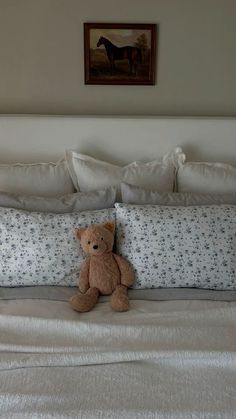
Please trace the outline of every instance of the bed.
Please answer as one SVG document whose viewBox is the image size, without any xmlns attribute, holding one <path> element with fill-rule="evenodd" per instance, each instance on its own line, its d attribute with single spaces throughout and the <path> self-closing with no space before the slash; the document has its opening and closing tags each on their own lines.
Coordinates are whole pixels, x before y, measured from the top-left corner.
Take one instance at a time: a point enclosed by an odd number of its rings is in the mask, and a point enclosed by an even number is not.
<svg viewBox="0 0 236 419">
<path fill-rule="evenodd" d="M 81 314 L 72 310 L 68 301 L 75 292 L 74 282 L 56 281 L 52 285 L 29 282 L 4 283 L 1 269 L 0 309 L 0 418 L 102 418 L 236 418 L 236 307 L 235 266 L 230 264 L 230 276 L 226 265 L 219 273 L 219 281 L 209 288 L 188 282 L 182 286 L 150 287 L 143 286 L 129 291 L 130 310 L 121 314 L 111 311 L 108 297 L 101 297 L 95 308 L 90 312 Z M 236 163 L 236 118 L 128 118 L 0 116 L 1 163 L 48 161 L 60 159 L 66 150 L 73 149 L 116 164 L 126 164 L 134 160 L 151 160 L 154 156 L 161 157 L 177 146 L 182 148 L 190 161 L 223 162 L 224 179 L 222 184 L 228 194 L 215 197 L 216 190 L 212 186 L 214 195 L 208 193 L 198 215 L 197 228 L 206 208 L 210 208 L 210 216 L 217 203 L 217 216 L 225 218 L 225 213 L 229 214 L 230 221 L 225 234 L 230 230 L 235 238 L 235 216 L 234 173 L 231 165 L 230 174 L 225 165 Z M 0 207 L 0 218 L 2 224 L 12 201 L 17 209 L 11 210 L 11 216 L 17 214 L 19 225 L 23 225 L 25 199 L 16 198 L 16 190 L 11 198 L 7 191 L 0 193 L 0 204 L 4 196 L 5 208 Z M 63 210 L 65 202 L 50 201 L 49 184 L 46 195 L 43 199 L 43 204 L 50 208 L 60 205 Z M 152 199 L 152 212 L 154 199 L 163 199 L 160 195 L 147 198 L 148 192 L 138 190 L 139 199 Z M 178 216 L 193 217 L 188 207 L 183 206 Z M 233 245 L 226 240 L 221 247 L 229 252 L 234 252 Z M 127 203 L 118 205 L 119 216 L 123 218 Z M 172 211 L 166 203 L 170 196 L 165 195 L 163 210 Z M 220 186 L 218 172 L 214 172 L 214 185 Z M 179 188 L 184 184 L 183 193 L 191 193 L 186 189 L 189 184 L 179 182 Z M 136 193 L 128 183 L 129 195 Z M 35 199 L 28 204 L 34 212 Z M 1 225 L 1 242 L 6 233 Z M 65 182 L 62 187 L 70 189 L 71 185 Z M 42 183 L 36 187 L 41 188 L 45 182 L 42 174 Z M 111 207 L 106 195 L 106 208 Z M 26 222 L 33 217 L 29 211 Z M 18 277 L 12 272 L 12 282 Z M 63 223 L 70 216 L 65 213 Z M 190 179 L 188 166 L 186 180 Z M 184 202 L 190 198 L 185 194 Z M 194 196 L 194 210 L 197 202 Z M 222 234 L 222 224 L 218 230 Z M 16 240 L 14 235 L 8 240 Z M 74 200 L 70 205 L 74 208 Z"/>
</svg>

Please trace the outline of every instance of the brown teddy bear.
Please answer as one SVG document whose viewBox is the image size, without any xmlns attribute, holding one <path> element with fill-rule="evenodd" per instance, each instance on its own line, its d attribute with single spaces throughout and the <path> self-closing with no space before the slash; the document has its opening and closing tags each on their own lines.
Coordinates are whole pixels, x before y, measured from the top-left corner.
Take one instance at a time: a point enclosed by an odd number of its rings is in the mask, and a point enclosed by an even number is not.
<svg viewBox="0 0 236 419">
<path fill-rule="evenodd" d="M 107 223 L 100 225 L 93 225 L 85 229 L 76 229 L 75 233 L 77 238 L 81 241 L 82 249 L 89 255 L 81 267 L 79 282 L 79 289 L 81 293 L 79 293 L 71 298 L 70 302 L 73 309 L 79 312 L 86 312 L 91 310 L 95 305 L 98 299 L 99 295 L 111 295 L 111 306 L 113 310 L 121 312 L 129 310 L 129 302 L 127 292 L 127 288 L 132 285 L 134 278 L 134 273 L 128 262 L 118 255 L 112 252 L 114 237 L 114 233 L 115 227 L 113 223 Z"/>
</svg>

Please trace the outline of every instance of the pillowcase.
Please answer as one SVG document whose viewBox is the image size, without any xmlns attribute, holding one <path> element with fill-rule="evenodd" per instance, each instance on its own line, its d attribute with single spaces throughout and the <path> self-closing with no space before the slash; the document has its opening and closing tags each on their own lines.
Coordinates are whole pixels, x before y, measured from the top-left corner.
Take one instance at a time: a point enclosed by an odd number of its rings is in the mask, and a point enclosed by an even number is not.
<svg viewBox="0 0 236 419">
<path fill-rule="evenodd" d="M 150 205 L 141 206 L 135 205 L 115 204 L 116 208 L 117 237 L 116 246 L 117 252 L 128 260 L 133 265 L 136 275 L 135 288 L 182 287 L 188 287 L 231 290 L 236 289 L 236 206 L 223 205 L 219 206 L 170 207 Z"/>
<path fill-rule="evenodd" d="M 49 197 L 33 196 L 12 194 L 4 192 L 0 192 L 0 207 L 5 207 L 18 209 L 22 209 L 32 211 L 58 213 L 75 212 L 89 210 L 95 210 L 109 208 L 113 207 L 114 203 L 115 203 L 116 191 L 114 187 L 110 187 L 102 190 L 89 192 L 81 192 L 55 197 Z"/>
<path fill-rule="evenodd" d="M 17 286 L 50 285 L 61 285 L 74 286 L 77 284 L 80 266 L 85 257 L 79 242 L 74 236 L 74 231 L 76 227 L 86 227 L 92 223 L 101 223 L 109 221 L 114 221 L 115 216 L 114 209 L 110 209 L 94 211 L 88 211 L 77 213 L 55 214 L 40 213 L 6 208 L 0 208 L 0 251 L 1 255 L 0 272 L 0 286 L 10 287 Z"/>
<path fill-rule="evenodd" d="M 74 192 L 74 188 L 65 160 L 62 160 L 56 163 L 46 163 L 24 164 L 19 163 L 13 164 L 0 164 L 0 191 L 21 194 L 48 196 L 55 196 L 61 194 L 66 194 Z"/>
<path fill-rule="evenodd" d="M 181 193 L 171 192 L 163 192 L 151 191 L 131 185 L 122 182 L 121 187 L 122 202 L 129 204 L 152 204 L 170 206 L 185 206 L 204 205 L 225 204 L 236 205 L 236 194 L 206 194 L 186 192 Z"/>
<path fill-rule="evenodd" d="M 184 163 L 182 159 L 179 165 L 177 173 L 177 188 L 178 192 L 186 192 L 209 193 L 225 194 L 228 193 L 236 193 L 236 168 L 228 164 L 221 163 L 197 162 L 190 162 Z"/>
<path fill-rule="evenodd" d="M 162 161 L 155 160 L 149 163 L 135 162 L 129 164 L 129 165 L 122 167 L 101 161 L 88 156 L 71 151 L 66 151 L 66 158 L 70 174 L 76 189 L 81 191 L 90 190 L 94 190 L 110 186 L 117 186 L 118 192 L 117 199 L 120 199 L 119 185 L 122 181 L 136 185 L 160 191 L 172 191 L 173 189 L 175 178 L 175 169 L 178 165 L 179 160 L 184 159 L 182 151 L 180 148 L 176 148 L 173 152 L 163 157 Z"/>
</svg>

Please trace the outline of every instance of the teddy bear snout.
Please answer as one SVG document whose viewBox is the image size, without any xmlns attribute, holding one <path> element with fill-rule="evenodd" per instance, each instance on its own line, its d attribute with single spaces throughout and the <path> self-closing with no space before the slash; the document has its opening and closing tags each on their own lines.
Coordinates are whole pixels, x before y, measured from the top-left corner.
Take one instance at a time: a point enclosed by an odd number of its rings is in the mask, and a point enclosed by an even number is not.
<svg viewBox="0 0 236 419">
<path fill-rule="evenodd" d="M 93 245 L 93 249 L 96 249 L 94 250 L 98 249 L 98 245 Z"/>
</svg>

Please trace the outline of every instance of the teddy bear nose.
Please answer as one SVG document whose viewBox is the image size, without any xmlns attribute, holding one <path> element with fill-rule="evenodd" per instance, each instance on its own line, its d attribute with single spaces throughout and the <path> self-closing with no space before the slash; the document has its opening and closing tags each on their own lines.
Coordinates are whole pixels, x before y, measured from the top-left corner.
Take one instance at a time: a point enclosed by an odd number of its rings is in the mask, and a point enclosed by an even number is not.
<svg viewBox="0 0 236 419">
<path fill-rule="evenodd" d="M 94 249 L 98 249 L 98 245 L 94 245 L 93 248 Z"/>
</svg>

